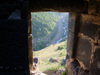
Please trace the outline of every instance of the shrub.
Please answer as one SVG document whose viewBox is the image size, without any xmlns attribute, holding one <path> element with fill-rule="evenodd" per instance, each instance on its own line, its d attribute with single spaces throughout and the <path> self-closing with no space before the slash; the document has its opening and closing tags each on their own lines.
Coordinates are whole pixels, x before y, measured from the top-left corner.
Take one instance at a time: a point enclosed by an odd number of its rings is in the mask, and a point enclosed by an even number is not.
<svg viewBox="0 0 100 75">
<path fill-rule="evenodd" d="M 65 49 L 65 46 L 63 45 L 61 46 L 59 46 L 57 50 L 60 50 Z"/>
</svg>

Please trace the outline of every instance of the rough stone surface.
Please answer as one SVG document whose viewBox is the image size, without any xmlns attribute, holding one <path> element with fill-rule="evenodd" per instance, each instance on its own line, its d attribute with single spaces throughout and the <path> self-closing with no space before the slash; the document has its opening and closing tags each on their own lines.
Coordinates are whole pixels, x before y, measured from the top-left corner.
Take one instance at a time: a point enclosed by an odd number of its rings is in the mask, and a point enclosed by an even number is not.
<svg viewBox="0 0 100 75">
<path fill-rule="evenodd" d="M 30 72 L 29 69 L 31 70 L 33 61 L 32 49 L 32 45 L 31 26 L 31 18 L 29 12 L 34 11 L 53 11 L 66 12 L 70 12 L 69 17 L 69 31 L 67 48 L 67 52 L 69 56 L 69 58 L 67 61 L 68 64 L 66 65 L 70 65 L 71 62 L 70 59 L 77 59 L 80 64 L 80 73 L 79 71 L 78 75 L 100 75 L 100 0 L 38 0 L 4 0 L 0 1 L 0 75 L 30 75 L 29 72 Z M 9 20 L 8 19 L 14 11 L 15 11 L 18 10 L 20 11 L 20 19 L 18 18 L 14 20 L 13 18 Z M 71 74 L 74 75 L 74 73 L 72 73 L 71 68 L 72 67 L 68 66 L 68 74 L 71 75 Z M 72 55 L 76 55 L 72 57 Z"/>
<path fill-rule="evenodd" d="M 81 18 L 82 17 L 80 21 L 81 22 L 80 27 L 80 31 L 78 33 L 78 38 L 79 38 L 77 42 L 78 42 L 78 47 L 76 51 L 75 49 L 76 53 L 76 57 L 74 58 L 72 59 L 76 59 L 77 58 L 79 60 L 80 66 L 80 70 L 79 75 L 99 75 L 100 73 L 99 73 L 100 71 L 100 67 L 99 69 L 100 65 L 99 61 L 100 55 L 99 57 L 100 53 L 99 50 L 100 46 L 99 41 L 100 37 L 99 39 L 100 35 L 100 24 L 98 20 L 99 18 L 100 20 L 100 16 L 96 17 L 98 16 L 89 15 L 85 15 L 81 14 Z M 71 57 L 72 53 L 70 53 L 73 43 L 69 43 L 70 42 L 73 40 L 68 40 L 68 44 L 67 46 L 70 46 L 71 48 L 68 47 L 67 53 L 68 52 Z M 72 36 L 72 34 L 68 34 L 71 36 Z M 73 20 L 70 21 L 74 22 Z M 71 28 L 73 28 L 72 26 Z M 70 37 L 69 39 L 71 39 Z M 70 27 L 69 28 L 70 30 Z"/>
</svg>

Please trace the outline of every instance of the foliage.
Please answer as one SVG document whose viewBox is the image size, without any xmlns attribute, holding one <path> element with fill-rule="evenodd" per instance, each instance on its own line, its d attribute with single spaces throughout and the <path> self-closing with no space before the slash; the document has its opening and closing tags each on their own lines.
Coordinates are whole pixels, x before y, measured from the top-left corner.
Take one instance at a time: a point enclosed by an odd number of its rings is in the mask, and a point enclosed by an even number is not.
<svg viewBox="0 0 100 75">
<path fill-rule="evenodd" d="M 56 24 L 58 20 L 58 15 L 56 13 L 52 12 L 37 12 L 35 13 L 31 13 L 32 21 L 32 33 L 33 43 L 34 41 L 33 48 L 34 46 L 33 50 L 37 50 L 42 49 L 47 46 L 45 45 L 50 41 L 47 39 L 52 39 L 56 33 L 57 29 Z M 51 33 L 52 33 L 52 36 L 49 38 L 48 38 Z"/>
<path fill-rule="evenodd" d="M 45 47 L 46 44 L 47 43 L 42 40 L 38 40 L 34 39 L 33 46 L 34 46 L 33 49 L 34 51 L 39 50 Z"/>
<path fill-rule="evenodd" d="M 31 13 L 32 17 L 32 30 L 33 38 L 45 37 L 46 36 L 49 34 L 50 34 L 50 33 L 54 28 L 56 25 L 57 20 L 58 22 L 58 17 L 55 13 L 51 12 L 38 12 L 36 13 Z"/>
<path fill-rule="evenodd" d="M 61 45 L 60 47 L 59 45 L 57 50 L 61 50 L 66 48 L 66 46 L 65 45 Z"/>
<path fill-rule="evenodd" d="M 63 46 L 60 46 L 59 45 L 58 50 L 61 50 L 65 48 Z"/>
</svg>

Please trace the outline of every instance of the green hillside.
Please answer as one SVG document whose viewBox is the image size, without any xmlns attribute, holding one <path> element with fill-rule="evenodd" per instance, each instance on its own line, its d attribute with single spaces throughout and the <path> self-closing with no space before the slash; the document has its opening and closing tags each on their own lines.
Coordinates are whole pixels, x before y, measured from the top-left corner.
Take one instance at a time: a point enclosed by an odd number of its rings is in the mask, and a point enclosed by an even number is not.
<svg viewBox="0 0 100 75">
<path fill-rule="evenodd" d="M 40 71 L 44 72 L 48 70 L 54 70 L 58 68 L 64 68 L 64 66 L 61 66 L 61 60 L 65 57 L 66 53 L 66 43 L 68 42 L 65 41 L 63 42 L 62 42 L 58 44 L 51 45 L 39 51 L 35 51 L 33 52 L 33 56 L 38 57 L 39 57 L 40 64 L 39 69 L 40 67 Z M 49 62 L 50 57 L 51 58 L 55 58 L 59 61 L 58 62 L 54 62 L 54 63 Z"/>
<path fill-rule="evenodd" d="M 57 14 L 53 12 L 35 12 L 37 13 L 33 12 L 35 13 L 31 13 L 32 27 L 32 36 L 34 44 L 33 49 L 34 50 L 39 50 L 44 48 L 45 46 L 46 48 L 46 44 L 50 41 L 47 39 L 51 39 L 56 33 L 57 28 L 56 23 L 58 22 L 58 18 L 59 19 Z M 48 36 L 51 34 L 52 31 L 52 36 Z"/>
<path fill-rule="evenodd" d="M 32 21 L 32 32 L 34 36 L 32 37 L 35 38 L 44 37 L 48 35 L 49 33 L 50 35 L 50 33 L 54 28 L 56 24 L 57 20 L 58 22 L 58 17 L 55 13 L 51 12 L 37 12 L 35 13 L 31 13 Z"/>
</svg>

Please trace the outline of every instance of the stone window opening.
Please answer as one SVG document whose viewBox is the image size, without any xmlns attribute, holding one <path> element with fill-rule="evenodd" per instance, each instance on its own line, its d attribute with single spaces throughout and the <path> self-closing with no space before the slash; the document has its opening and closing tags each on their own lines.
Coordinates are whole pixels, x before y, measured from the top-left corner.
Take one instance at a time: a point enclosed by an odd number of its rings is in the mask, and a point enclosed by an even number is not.
<svg viewBox="0 0 100 75">
<path fill-rule="evenodd" d="M 29 21 L 31 22 L 29 22 L 30 24 L 29 28 L 28 26 L 28 31 L 29 29 L 31 34 L 28 35 L 31 36 L 31 37 L 28 37 L 29 41 L 30 46 L 31 45 L 31 47 L 29 46 L 30 50 L 29 51 L 29 55 L 30 55 L 29 58 L 31 58 L 30 62 L 32 63 L 29 63 L 30 71 L 34 70 L 34 67 L 31 66 L 33 66 L 33 62 L 35 62 L 35 60 L 38 64 L 40 63 L 36 61 L 39 61 L 39 58 L 34 57 L 36 58 L 32 57 L 34 56 L 33 50 L 32 52 L 33 49 L 32 48 L 32 44 L 34 48 L 34 42 L 31 41 L 34 39 L 33 37 L 32 39 L 32 18 L 32 14 L 28 14 L 31 15 L 29 18 L 31 18 Z M 59 40 L 58 41 L 56 40 L 57 41 L 52 43 L 52 44 L 56 44 L 60 42 L 61 41 L 63 40 L 58 38 Z M 59 14 L 63 13 L 63 15 L 65 13 L 66 14 L 66 12 L 53 12 Z M 66 64 L 66 60 L 67 59 L 65 59 L 66 58 L 66 54 L 65 57 L 65 58 L 64 57 L 65 60 L 62 60 L 63 61 L 65 61 Z M 66 21 L 67 25 L 66 25 L 68 28 L 68 21 Z M 66 34 L 67 34 L 67 30 L 66 32 L 63 33 Z M 49 46 L 49 44 L 46 44 L 46 46 Z M 55 59 L 55 61 L 53 62 L 59 61 Z M 70 15 L 69 14 L 68 12 L 67 15 Z M 69 17 L 69 16 L 66 18 L 68 19 Z M 60 63 L 63 65 L 64 63 Z M 34 65 L 37 66 L 37 64 Z M 67 67 L 65 66 L 64 66 L 65 68 Z M 64 15 L 62 16 L 65 17 Z M 62 22 L 64 21 L 63 19 Z M 66 53 L 66 48 L 65 51 Z M 35 13 L 37 13 L 36 11 Z M 51 57 L 50 59 L 52 59 Z M 33 11 L 33 13 L 34 13 L 34 12 Z M 61 18 L 61 17 L 60 16 L 60 18 Z M 59 27 L 59 29 L 60 29 L 60 28 Z M 64 29 L 64 28 L 63 27 L 63 29 Z M 60 34 L 61 34 L 61 33 L 60 32 Z M 34 35 L 33 34 L 33 36 L 34 36 Z M 58 36 L 59 36 L 59 35 L 58 34 Z M 30 40 L 30 38 L 31 38 L 31 39 Z M 66 39 L 67 39 L 67 38 L 66 37 Z M 67 43 L 67 42 L 66 41 L 66 43 Z M 60 47 L 59 48 L 60 50 Z M 31 53 L 32 54 L 30 54 L 30 53 Z M 33 58 L 34 58 L 34 59 L 33 60 Z M 59 71 L 58 70 L 58 72 L 59 72 Z M 30 43 L 31 42 L 31 44 Z"/>
</svg>

